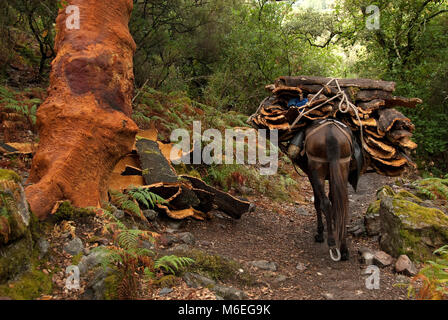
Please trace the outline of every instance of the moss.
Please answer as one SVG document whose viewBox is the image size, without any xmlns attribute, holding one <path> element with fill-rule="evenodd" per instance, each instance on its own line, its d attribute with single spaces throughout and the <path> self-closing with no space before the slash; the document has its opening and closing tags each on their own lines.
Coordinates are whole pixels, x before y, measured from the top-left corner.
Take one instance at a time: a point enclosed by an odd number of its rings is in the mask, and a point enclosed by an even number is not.
<svg viewBox="0 0 448 320">
<path fill-rule="evenodd" d="M 196 262 L 188 268 L 188 270 L 197 273 L 202 274 L 212 279 L 224 281 L 225 280 L 235 280 L 245 285 L 252 285 L 255 281 L 253 276 L 246 272 L 240 273 L 238 270 L 242 268 L 240 264 L 233 260 L 217 255 L 210 255 L 203 251 L 194 249 L 190 251 L 183 253 L 184 256 L 192 258 Z"/>
<path fill-rule="evenodd" d="M 386 197 L 393 197 L 395 196 L 395 192 L 393 190 L 390 186 L 385 186 L 378 190 L 378 191 L 376 195 L 378 200 L 381 200 Z"/>
<path fill-rule="evenodd" d="M 64 201 L 59 207 L 53 217 L 57 220 L 55 221 L 70 220 L 76 220 L 92 216 L 96 215 L 95 214 L 92 210 L 83 208 L 77 208 L 73 206 L 72 205 L 70 201 Z"/>
<path fill-rule="evenodd" d="M 22 180 L 20 176 L 12 170 L 0 169 L 0 180 L 14 181 L 15 182 L 20 183 Z"/>
<path fill-rule="evenodd" d="M 406 200 L 412 201 L 418 203 L 422 203 L 423 201 L 422 199 L 417 196 L 406 190 L 401 190 L 397 193 L 396 197 L 399 198 Z"/>
<path fill-rule="evenodd" d="M 104 291 L 104 299 L 107 300 L 117 300 L 118 298 L 118 290 L 120 279 L 119 275 L 114 274 L 110 275 L 104 279 L 105 290 Z"/>
<path fill-rule="evenodd" d="M 424 198 L 431 199 L 437 199 L 448 200 L 448 179 L 428 178 L 429 179 L 424 179 L 416 181 L 412 184 L 418 189 L 417 195 L 418 195 Z"/>
<path fill-rule="evenodd" d="M 420 227 L 433 226 L 441 232 L 448 238 L 448 216 L 444 214 L 441 210 L 434 208 L 427 208 L 406 200 L 395 198 L 393 201 L 394 210 L 394 214 L 400 218 L 403 221 L 411 225 Z"/>
<path fill-rule="evenodd" d="M 376 201 L 370 204 L 367 210 L 367 211 L 366 215 L 369 216 L 374 215 L 378 215 L 380 210 L 381 200 L 376 200 Z"/>
<path fill-rule="evenodd" d="M 76 265 L 75 266 L 79 264 L 83 256 L 83 252 L 81 252 L 76 255 L 72 257 L 72 265 Z"/>
<path fill-rule="evenodd" d="M 424 207 L 410 201 L 401 199 L 397 195 L 392 201 L 392 209 L 387 210 L 398 219 L 395 227 L 399 237 L 389 243 L 394 243 L 393 248 L 396 253 L 408 255 L 411 259 L 419 261 L 424 261 L 430 258 L 435 247 L 448 242 L 448 217 L 441 211 L 437 209 Z"/>
<path fill-rule="evenodd" d="M 0 283 L 4 282 L 12 278 L 18 274 L 26 270 L 29 266 L 31 258 L 31 253 L 33 250 L 33 242 L 30 234 L 28 234 L 25 237 L 7 246 L 0 247 Z"/>
<path fill-rule="evenodd" d="M 52 274 L 46 274 L 38 269 L 45 260 L 39 259 L 39 253 L 37 249 L 33 250 L 33 244 L 30 233 L 28 236 L 12 245 L 15 249 L 9 249 L 7 257 L 0 257 L 0 266 L 7 262 L 10 270 L 15 274 L 19 272 L 23 272 L 18 279 L 11 280 L 12 278 L 10 273 L 9 282 L 0 285 L 0 296 L 5 296 L 17 300 L 30 300 L 35 299 L 45 294 L 51 294 L 52 290 Z"/>
<path fill-rule="evenodd" d="M 42 295 L 51 294 L 52 290 L 52 282 L 51 275 L 48 275 L 34 268 L 22 275 L 18 281 L 11 282 L 7 284 L 0 286 L 0 296 L 4 296 L 9 297 L 15 300 L 32 300 L 38 298 Z"/>
</svg>

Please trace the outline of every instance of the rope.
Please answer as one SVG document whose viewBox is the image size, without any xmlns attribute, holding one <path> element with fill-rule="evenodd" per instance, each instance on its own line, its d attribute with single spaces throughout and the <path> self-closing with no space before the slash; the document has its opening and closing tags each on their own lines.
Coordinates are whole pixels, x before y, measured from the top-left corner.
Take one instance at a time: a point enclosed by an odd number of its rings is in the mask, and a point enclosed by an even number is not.
<svg viewBox="0 0 448 320">
<path fill-rule="evenodd" d="M 341 88 L 339 83 L 336 78 L 332 78 L 326 85 L 322 87 L 322 89 L 318 91 L 308 103 L 300 108 L 303 108 L 301 112 L 294 122 L 288 127 L 290 132 L 294 127 L 302 118 L 304 116 L 326 104 L 329 102 L 341 97 L 342 97 L 340 102 L 338 106 L 339 111 L 344 114 L 348 113 L 351 109 L 353 110 L 359 123 L 360 127 L 360 132 L 361 142 L 364 147 L 364 143 L 363 125 L 357 107 L 352 103 L 351 103 L 346 94 Z M 324 102 L 312 108 L 305 112 L 305 109 L 310 107 L 312 102 L 321 94 L 325 87 L 329 86 L 333 81 L 337 85 L 338 91 L 336 95 L 328 99 Z M 343 105 L 345 101 L 345 109 Z"/>
</svg>

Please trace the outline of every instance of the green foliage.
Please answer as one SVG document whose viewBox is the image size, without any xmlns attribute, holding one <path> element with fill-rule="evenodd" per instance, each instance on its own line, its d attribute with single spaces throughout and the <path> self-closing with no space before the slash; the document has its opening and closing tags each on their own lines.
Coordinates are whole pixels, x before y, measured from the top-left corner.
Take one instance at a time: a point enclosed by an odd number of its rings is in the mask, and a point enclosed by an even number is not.
<svg viewBox="0 0 448 320">
<path fill-rule="evenodd" d="M 3 113 L 3 117 L 6 120 L 13 118 L 14 119 L 18 117 L 33 130 L 36 123 L 36 116 L 37 108 L 42 102 L 41 100 L 36 98 L 30 99 L 24 99 L 20 96 L 19 98 L 20 92 L 15 91 L 6 87 L 0 86 L 0 117 Z"/>
<path fill-rule="evenodd" d="M 232 188 L 238 188 L 243 186 L 251 188 L 261 194 L 268 194 L 271 199 L 277 201 L 294 200 L 290 197 L 292 196 L 291 190 L 298 189 L 298 182 L 289 176 L 289 172 L 283 168 L 281 166 L 277 175 L 271 176 L 266 176 L 260 175 L 259 168 L 252 166 L 242 165 L 238 165 L 212 165 L 208 167 L 203 181 L 216 186 L 221 189 L 228 191 Z"/>
<path fill-rule="evenodd" d="M 156 204 L 162 204 L 166 203 L 166 200 L 154 193 L 150 192 L 146 189 L 142 188 L 133 188 L 128 191 L 128 195 L 132 198 L 136 200 L 147 208 L 154 208 Z"/>
<path fill-rule="evenodd" d="M 448 179 L 430 178 L 419 180 L 412 183 L 413 185 L 418 191 L 417 195 L 421 196 L 425 198 L 433 200 L 435 199 L 448 200 Z"/>
<path fill-rule="evenodd" d="M 114 245 L 106 247 L 100 247 L 93 250 L 100 252 L 101 256 L 101 264 L 105 271 L 109 269 L 116 270 L 110 277 L 115 293 L 111 292 L 110 296 L 122 299 L 133 299 L 137 298 L 142 284 L 141 280 L 146 279 L 150 281 L 164 281 L 167 279 L 160 279 L 160 272 L 164 277 L 164 273 L 174 274 L 194 262 L 193 259 L 174 256 L 163 256 L 157 259 L 155 252 L 142 247 L 140 242 L 145 241 L 155 242 L 150 232 L 141 230 L 129 229 L 109 212 L 103 209 L 100 212 L 111 222 L 106 225 L 106 230 L 113 232 L 114 241 Z"/>
<path fill-rule="evenodd" d="M 417 151 L 420 167 L 437 175 L 447 171 L 448 147 L 447 111 L 448 105 L 448 84 L 446 80 L 448 75 L 448 40 L 446 36 L 448 29 L 448 3 L 444 1 L 433 1 L 417 0 L 413 1 L 399 0 L 388 1 L 342 0 L 338 2 L 336 13 L 342 27 L 341 42 L 348 53 L 355 54 L 348 71 L 355 76 L 380 78 L 397 82 L 397 95 L 423 98 L 424 103 L 416 108 L 402 110 L 416 125 L 414 140 L 420 145 Z M 374 4 L 380 8 L 380 30 L 367 30 L 366 25 L 366 19 L 370 16 L 366 12 L 366 6 Z"/>
<path fill-rule="evenodd" d="M 158 204 L 166 203 L 166 200 L 159 196 L 141 187 L 133 187 L 126 191 L 126 193 L 122 193 L 114 190 L 110 190 L 111 199 L 113 204 L 131 215 L 139 218 L 145 221 L 145 218 L 140 207 L 140 204 L 146 208 L 146 209 L 153 208 Z"/>
<path fill-rule="evenodd" d="M 417 276 L 413 278 L 408 288 L 408 295 L 423 300 L 440 300 L 448 298 L 448 246 L 445 246 L 435 251 L 434 254 L 440 256 L 434 261 L 427 261 L 425 267 L 421 270 Z M 423 283 L 419 286 L 415 285 L 417 281 L 421 281 Z"/>
<path fill-rule="evenodd" d="M 184 268 L 194 263 L 195 262 L 193 259 L 185 257 L 178 257 L 174 255 L 169 255 L 171 256 L 164 256 L 156 260 L 154 266 L 155 269 L 159 269 L 174 274 L 179 270 Z"/>
</svg>

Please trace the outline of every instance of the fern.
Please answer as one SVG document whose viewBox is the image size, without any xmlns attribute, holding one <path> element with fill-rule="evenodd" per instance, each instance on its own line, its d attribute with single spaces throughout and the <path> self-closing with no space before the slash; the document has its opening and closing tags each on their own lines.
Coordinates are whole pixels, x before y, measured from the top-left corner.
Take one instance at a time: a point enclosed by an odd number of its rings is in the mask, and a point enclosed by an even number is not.
<svg viewBox="0 0 448 320">
<path fill-rule="evenodd" d="M 183 268 L 194 263 L 195 262 L 193 259 L 185 257 L 178 257 L 174 255 L 169 255 L 171 256 L 164 256 L 156 261 L 154 267 L 156 269 L 163 269 L 168 272 L 175 274 L 178 270 Z"/>
<path fill-rule="evenodd" d="M 132 198 L 136 200 L 147 208 L 150 209 L 154 208 L 156 204 L 161 204 L 166 203 L 166 200 L 156 194 L 150 192 L 146 189 L 142 188 L 134 188 L 130 190 L 129 189 L 128 193 Z"/>
</svg>

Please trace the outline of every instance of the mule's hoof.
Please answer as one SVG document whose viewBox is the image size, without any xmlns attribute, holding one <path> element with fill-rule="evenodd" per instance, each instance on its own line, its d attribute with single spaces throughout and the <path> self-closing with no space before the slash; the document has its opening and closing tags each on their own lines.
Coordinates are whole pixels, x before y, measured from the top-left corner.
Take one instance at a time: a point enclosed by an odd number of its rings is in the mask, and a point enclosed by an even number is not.
<svg viewBox="0 0 448 320">
<path fill-rule="evenodd" d="M 324 236 L 319 234 L 315 235 L 315 242 L 318 243 L 323 243 L 324 241 Z"/>
<path fill-rule="evenodd" d="M 350 256 L 349 252 L 348 251 L 344 251 L 342 252 L 341 253 L 341 261 L 348 261 Z"/>
</svg>

